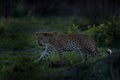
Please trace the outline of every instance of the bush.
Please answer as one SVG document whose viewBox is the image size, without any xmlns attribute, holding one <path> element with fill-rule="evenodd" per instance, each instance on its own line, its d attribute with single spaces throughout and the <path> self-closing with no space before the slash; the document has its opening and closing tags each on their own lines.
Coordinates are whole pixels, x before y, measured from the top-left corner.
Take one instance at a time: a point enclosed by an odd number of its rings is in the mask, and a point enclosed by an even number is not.
<svg viewBox="0 0 120 80">
<path fill-rule="evenodd" d="M 111 19 L 107 22 L 99 25 L 100 26 L 93 26 L 95 25 L 91 26 L 88 26 L 88 29 L 85 31 L 87 34 L 92 36 L 95 37 L 95 38 L 97 42 L 100 46 L 107 46 L 105 47 L 110 46 L 118 47 L 119 49 L 120 45 L 117 44 L 120 44 L 119 40 L 120 41 L 119 35 L 120 37 L 120 18 L 113 18 Z"/>
<path fill-rule="evenodd" d="M 67 28 L 64 32 L 65 34 L 78 33 L 80 32 L 79 27 L 79 25 L 77 25 L 73 24 L 73 25 Z"/>
</svg>

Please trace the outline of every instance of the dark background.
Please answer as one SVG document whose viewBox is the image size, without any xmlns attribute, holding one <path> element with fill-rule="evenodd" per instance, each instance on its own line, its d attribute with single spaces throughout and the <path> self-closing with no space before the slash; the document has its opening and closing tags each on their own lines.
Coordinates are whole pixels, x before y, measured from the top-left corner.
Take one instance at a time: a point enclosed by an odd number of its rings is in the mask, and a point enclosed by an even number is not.
<svg viewBox="0 0 120 80">
<path fill-rule="evenodd" d="M 87 17 L 92 18 L 105 18 L 109 16 L 113 15 L 117 16 L 120 15 L 120 4 L 119 6 L 120 0 L 1 0 L 0 3 L 0 16 L 3 17 L 7 18 L 10 17 L 19 17 L 23 16 L 22 17 L 27 15 L 30 14 L 34 16 L 40 16 L 53 15 L 51 16 L 56 15 L 66 15 L 64 16 L 73 15 L 78 15 Z"/>
</svg>

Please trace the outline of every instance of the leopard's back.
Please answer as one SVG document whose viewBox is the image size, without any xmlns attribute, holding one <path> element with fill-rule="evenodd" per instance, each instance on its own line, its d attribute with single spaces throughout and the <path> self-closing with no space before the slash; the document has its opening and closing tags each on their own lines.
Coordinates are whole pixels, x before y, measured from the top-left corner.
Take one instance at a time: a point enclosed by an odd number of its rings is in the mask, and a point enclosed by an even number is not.
<svg viewBox="0 0 120 80">
<path fill-rule="evenodd" d="M 84 34 L 71 34 L 67 35 L 61 35 L 58 39 L 58 41 L 63 48 L 63 49 L 67 51 L 82 50 L 87 53 L 93 55 L 99 55 L 99 52 L 98 54 L 96 43 L 94 39 Z"/>
</svg>

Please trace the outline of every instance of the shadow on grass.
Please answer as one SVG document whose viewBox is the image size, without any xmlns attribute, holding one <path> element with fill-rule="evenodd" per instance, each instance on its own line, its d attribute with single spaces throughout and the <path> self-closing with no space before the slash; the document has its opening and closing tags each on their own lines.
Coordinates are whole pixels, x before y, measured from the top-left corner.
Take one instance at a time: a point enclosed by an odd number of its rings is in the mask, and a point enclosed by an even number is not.
<svg viewBox="0 0 120 80">
<path fill-rule="evenodd" d="M 42 63 L 43 64 L 34 63 L 34 61 L 36 57 L 32 55 L 31 57 L 30 54 L 32 53 L 22 54 L 16 54 L 18 55 L 12 54 L 12 53 L 8 55 L 9 54 L 7 54 L 3 56 L 4 57 L 0 56 L 1 61 L 0 59 L 0 79 L 3 80 L 42 80 L 40 79 L 45 80 L 77 80 L 81 79 L 79 80 L 119 80 L 120 78 L 120 63 L 119 65 L 120 59 L 120 52 L 116 52 L 111 55 L 97 60 L 93 62 L 88 62 L 90 61 L 83 63 L 74 65 L 70 65 L 58 68 L 49 68 L 48 65 L 49 60 Z"/>
</svg>

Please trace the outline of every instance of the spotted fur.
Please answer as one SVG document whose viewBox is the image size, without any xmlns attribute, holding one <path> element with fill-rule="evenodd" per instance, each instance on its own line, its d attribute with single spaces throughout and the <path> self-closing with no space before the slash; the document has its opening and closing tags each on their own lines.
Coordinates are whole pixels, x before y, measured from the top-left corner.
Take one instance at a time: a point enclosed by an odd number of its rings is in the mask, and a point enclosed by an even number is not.
<svg viewBox="0 0 120 80">
<path fill-rule="evenodd" d="M 99 54 L 97 50 L 96 43 L 93 38 L 89 37 L 88 35 L 82 34 L 67 34 L 63 35 L 59 34 L 56 32 L 37 32 L 36 35 L 37 36 L 38 44 L 39 46 L 46 45 L 46 48 L 40 57 L 37 61 L 42 61 L 40 60 L 46 59 L 44 58 L 53 52 L 53 51 L 57 51 L 59 55 L 61 63 L 62 62 L 64 62 L 64 55 L 63 57 L 64 52 L 75 51 L 80 51 L 80 52 L 82 56 L 82 61 L 83 63 L 86 59 L 87 61 L 87 56 L 90 55 L 94 56 L 98 56 Z"/>
</svg>

